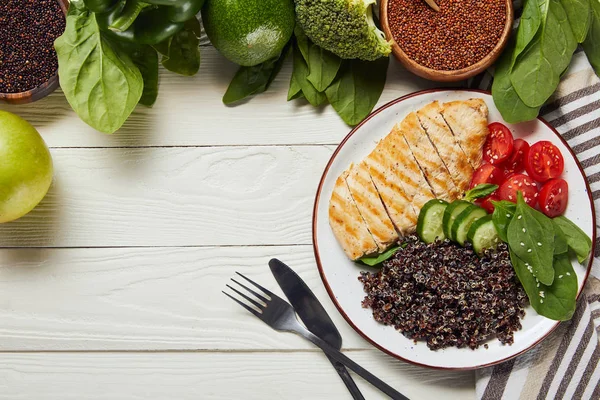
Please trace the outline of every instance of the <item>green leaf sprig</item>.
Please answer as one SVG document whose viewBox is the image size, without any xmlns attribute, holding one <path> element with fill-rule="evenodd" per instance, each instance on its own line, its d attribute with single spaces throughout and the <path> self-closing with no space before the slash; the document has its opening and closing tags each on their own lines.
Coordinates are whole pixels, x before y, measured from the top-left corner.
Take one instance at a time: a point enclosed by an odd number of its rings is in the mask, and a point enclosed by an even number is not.
<svg viewBox="0 0 600 400">
<path fill-rule="evenodd" d="M 465 193 L 464 200 L 467 201 L 472 202 L 477 199 L 486 197 L 492 194 L 497 190 L 499 186 L 494 184 L 485 183 L 477 185 Z"/>
</svg>

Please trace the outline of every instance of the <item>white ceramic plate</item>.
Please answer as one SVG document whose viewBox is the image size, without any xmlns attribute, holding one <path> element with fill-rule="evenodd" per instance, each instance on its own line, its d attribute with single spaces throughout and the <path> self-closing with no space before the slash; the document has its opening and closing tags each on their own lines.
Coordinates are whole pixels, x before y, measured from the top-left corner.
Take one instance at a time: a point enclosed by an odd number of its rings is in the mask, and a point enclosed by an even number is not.
<svg viewBox="0 0 600 400">
<path fill-rule="evenodd" d="M 558 324 L 554 321 L 538 315 L 530 306 L 526 310 L 526 315 L 522 322 L 523 328 L 515 334 L 513 345 L 503 345 L 495 338 L 488 341 L 488 350 L 481 346 L 477 350 L 450 348 L 431 352 L 424 341 L 415 343 L 391 327 L 382 325 L 374 320 L 370 309 L 362 309 L 361 302 L 364 297 L 362 285 L 358 280 L 359 272 L 368 269 L 349 260 L 336 240 L 328 223 L 328 203 L 337 177 L 353 162 L 359 162 L 373 150 L 377 142 L 388 134 L 393 126 L 410 112 L 414 111 L 434 100 L 442 102 L 480 97 L 486 102 L 489 109 L 489 122 L 503 121 L 488 92 L 469 90 L 446 90 L 442 89 L 419 92 L 392 101 L 374 112 L 345 138 L 334 153 L 326 168 L 320 183 L 315 202 L 313 218 L 313 242 L 316 260 L 326 289 L 342 315 L 355 330 L 376 347 L 395 357 L 418 365 L 446 369 L 474 369 L 499 363 L 531 349 L 550 333 Z M 550 140 L 561 150 L 565 160 L 565 169 L 562 177 L 569 182 L 569 201 L 565 215 L 594 239 L 595 233 L 593 205 L 589 188 L 580 166 L 571 150 L 558 134 L 546 123 L 540 119 L 516 125 L 507 124 L 516 138 L 523 138 L 531 144 L 540 140 Z M 592 263 L 581 266 L 575 259 L 573 265 L 577 274 L 580 292 L 587 278 Z"/>
</svg>

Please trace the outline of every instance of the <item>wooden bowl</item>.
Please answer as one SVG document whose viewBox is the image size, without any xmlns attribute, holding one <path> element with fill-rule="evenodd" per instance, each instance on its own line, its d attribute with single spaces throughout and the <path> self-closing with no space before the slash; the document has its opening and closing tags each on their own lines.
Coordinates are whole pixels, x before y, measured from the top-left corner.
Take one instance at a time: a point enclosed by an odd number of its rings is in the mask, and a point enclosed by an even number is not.
<svg viewBox="0 0 600 400">
<path fill-rule="evenodd" d="M 13 93 L 0 93 L 0 102 L 3 102 L 11 104 L 24 104 L 36 101 L 46 96 L 54 91 L 59 85 L 58 73 L 55 73 L 50 79 L 41 85 L 25 92 Z M 59 3 L 62 10 L 66 17 L 68 6 L 68 0 L 57 0 Z"/>
<path fill-rule="evenodd" d="M 512 0 L 506 0 L 506 23 L 500 39 L 491 52 L 478 62 L 465 68 L 457 70 L 437 70 L 429 68 L 419 64 L 408 56 L 395 41 L 391 32 L 388 19 L 388 3 L 395 0 L 381 0 L 380 5 L 380 16 L 383 30 L 387 38 L 392 44 L 392 52 L 396 58 L 403 64 L 406 69 L 419 76 L 430 80 L 442 82 L 453 82 L 467 79 L 476 75 L 484 71 L 494 63 L 500 55 L 508 40 L 511 33 L 514 16 Z"/>
</svg>

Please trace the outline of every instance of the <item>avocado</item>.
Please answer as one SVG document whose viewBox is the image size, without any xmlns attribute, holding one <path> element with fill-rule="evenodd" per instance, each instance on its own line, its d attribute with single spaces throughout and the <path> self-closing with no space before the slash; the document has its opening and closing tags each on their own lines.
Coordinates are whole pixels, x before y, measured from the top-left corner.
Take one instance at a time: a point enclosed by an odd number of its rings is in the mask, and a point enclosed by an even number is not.
<svg viewBox="0 0 600 400">
<path fill-rule="evenodd" d="M 223 55 L 231 61 L 242 66 L 253 66 L 278 56 L 292 35 L 295 22 L 295 17 L 293 0 L 207 0 L 202 10 L 202 19 L 206 33 L 215 48 Z"/>
</svg>

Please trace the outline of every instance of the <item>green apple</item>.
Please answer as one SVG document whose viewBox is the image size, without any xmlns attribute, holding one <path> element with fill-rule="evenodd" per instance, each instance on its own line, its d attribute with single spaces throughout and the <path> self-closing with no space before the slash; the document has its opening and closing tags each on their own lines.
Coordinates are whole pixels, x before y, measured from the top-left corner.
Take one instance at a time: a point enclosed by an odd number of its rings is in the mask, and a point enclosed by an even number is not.
<svg viewBox="0 0 600 400">
<path fill-rule="evenodd" d="M 53 175 L 53 166 L 50 153 L 44 141 L 36 129 L 26 121 L 18 116 L 8 112 L 0 110 L 0 223 L 12 221 L 21 217 L 31 211 L 45 196 L 51 184 Z"/>
</svg>

